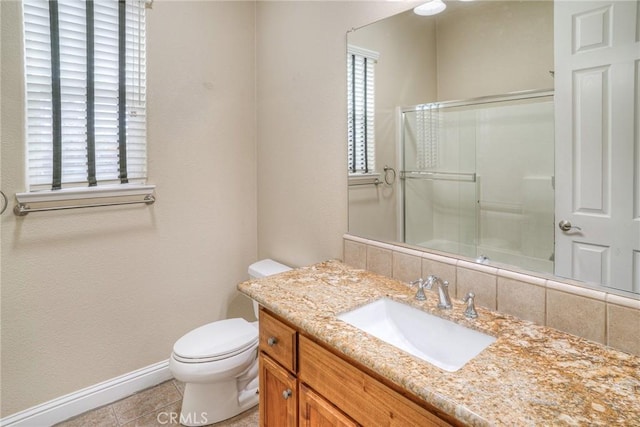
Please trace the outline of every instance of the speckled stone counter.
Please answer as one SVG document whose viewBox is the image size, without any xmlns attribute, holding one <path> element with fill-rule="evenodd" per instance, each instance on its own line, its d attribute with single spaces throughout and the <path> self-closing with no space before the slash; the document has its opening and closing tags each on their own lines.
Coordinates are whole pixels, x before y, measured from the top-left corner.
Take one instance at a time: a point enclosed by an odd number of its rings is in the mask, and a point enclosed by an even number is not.
<svg viewBox="0 0 640 427">
<path fill-rule="evenodd" d="M 461 301 L 454 301 L 452 310 L 436 309 L 437 295 L 427 291 L 427 301 L 414 300 L 415 290 L 401 282 L 361 270 L 353 269 L 335 260 L 323 263 L 238 285 L 239 290 L 315 339 L 363 364 L 387 379 L 463 422 L 472 425 L 542 426 L 567 425 L 640 426 L 640 358 L 559 331 L 479 308 L 477 319 L 471 320 L 463 317 L 464 305 Z M 412 356 L 336 318 L 340 314 L 382 297 L 403 302 L 496 337 L 498 340 L 456 372 L 447 372 Z"/>
</svg>

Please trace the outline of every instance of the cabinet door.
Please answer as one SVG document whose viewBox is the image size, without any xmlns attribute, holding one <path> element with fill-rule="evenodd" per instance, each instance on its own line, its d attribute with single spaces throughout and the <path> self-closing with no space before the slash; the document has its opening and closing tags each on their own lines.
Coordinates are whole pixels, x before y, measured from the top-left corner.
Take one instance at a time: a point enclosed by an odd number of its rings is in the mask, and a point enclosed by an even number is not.
<svg viewBox="0 0 640 427">
<path fill-rule="evenodd" d="M 260 427 L 295 427 L 297 423 L 297 382 L 296 377 L 262 353 L 259 360 L 260 366 L 259 391 L 259 395 Z"/>
<path fill-rule="evenodd" d="M 335 407 L 303 384 L 301 383 L 299 401 L 300 410 L 299 427 L 356 427 L 359 425 L 352 420 Z"/>
</svg>

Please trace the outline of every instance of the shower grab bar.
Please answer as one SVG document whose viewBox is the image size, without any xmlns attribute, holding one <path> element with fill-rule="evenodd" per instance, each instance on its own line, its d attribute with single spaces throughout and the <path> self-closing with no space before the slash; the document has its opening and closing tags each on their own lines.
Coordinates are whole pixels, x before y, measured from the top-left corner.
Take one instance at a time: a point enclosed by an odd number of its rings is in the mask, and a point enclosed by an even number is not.
<svg viewBox="0 0 640 427">
<path fill-rule="evenodd" d="M 471 182 L 476 182 L 476 173 L 445 172 L 417 171 L 401 171 L 400 178 L 404 180 L 409 179 L 434 180 L 452 181 Z"/>
</svg>

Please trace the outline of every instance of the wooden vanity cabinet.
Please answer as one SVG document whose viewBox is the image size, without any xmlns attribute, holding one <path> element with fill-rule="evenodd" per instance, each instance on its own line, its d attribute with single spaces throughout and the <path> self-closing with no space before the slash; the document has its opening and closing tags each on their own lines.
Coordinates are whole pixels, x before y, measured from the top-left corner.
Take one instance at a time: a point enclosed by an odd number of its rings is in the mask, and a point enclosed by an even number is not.
<svg viewBox="0 0 640 427">
<path fill-rule="evenodd" d="M 450 424 L 442 418 L 448 418 L 445 414 L 437 415 L 435 409 L 431 411 L 386 384 L 373 373 L 369 373 L 299 332 L 283 320 L 261 308 L 260 313 L 260 409 L 260 427 L 287 427 L 292 426 L 313 427 L 326 426 L 346 427 L 386 425 L 398 427 L 411 426 L 449 426 L 457 424 Z"/>
<path fill-rule="evenodd" d="M 259 313 L 259 395 L 260 427 L 294 427 L 298 425 L 298 384 L 296 376 L 297 365 L 296 361 L 297 351 L 297 331 L 261 309 Z"/>
</svg>

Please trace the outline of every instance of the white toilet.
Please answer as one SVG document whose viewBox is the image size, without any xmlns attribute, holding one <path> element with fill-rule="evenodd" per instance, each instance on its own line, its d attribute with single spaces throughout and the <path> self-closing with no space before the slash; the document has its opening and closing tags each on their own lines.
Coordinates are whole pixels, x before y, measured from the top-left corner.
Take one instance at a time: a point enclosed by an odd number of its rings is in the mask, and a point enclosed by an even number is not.
<svg viewBox="0 0 640 427">
<path fill-rule="evenodd" d="M 170 370 L 175 378 L 186 383 L 179 422 L 187 426 L 198 426 L 210 424 L 230 418 L 258 404 L 258 322 L 249 322 L 241 318 L 234 318 L 213 322 L 195 329 L 180 338 L 174 345 L 169 364 Z M 247 271 L 252 279 L 264 277 L 289 270 L 289 267 L 269 259 L 265 259 L 252 264 Z M 258 304 L 254 302 L 254 311 L 258 317 Z"/>
</svg>

